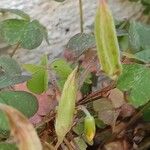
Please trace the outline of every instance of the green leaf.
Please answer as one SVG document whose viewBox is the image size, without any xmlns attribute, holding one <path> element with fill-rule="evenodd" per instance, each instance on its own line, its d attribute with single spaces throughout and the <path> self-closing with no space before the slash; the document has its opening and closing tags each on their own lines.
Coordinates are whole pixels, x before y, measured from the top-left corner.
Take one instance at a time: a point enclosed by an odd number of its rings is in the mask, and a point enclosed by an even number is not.
<svg viewBox="0 0 150 150">
<path fill-rule="evenodd" d="M 146 50 L 144 50 L 139 52 L 135 54 L 135 56 L 137 59 L 146 63 L 150 63 L 150 49 Z"/>
<path fill-rule="evenodd" d="M 29 49 L 30 50 L 35 48 L 39 46 L 40 46 L 41 42 L 42 44 L 43 38 L 44 36 L 39 23 L 37 20 L 35 20 L 31 22 L 24 27 L 24 31 L 21 37 L 20 42 L 21 46 L 26 49 Z"/>
<path fill-rule="evenodd" d="M 67 78 L 70 73 L 72 72 L 72 68 L 71 68 L 70 64 L 63 59 L 58 59 L 54 60 L 51 64 L 52 69 L 53 69 L 60 78 Z"/>
<path fill-rule="evenodd" d="M 14 144 L 4 143 L 0 143 L 0 150 L 18 150 L 17 146 Z"/>
<path fill-rule="evenodd" d="M 4 92 L 0 92 L 0 103 L 6 104 L 11 106 L 15 108 L 21 112 L 27 117 L 28 117 L 28 118 L 32 116 L 37 112 L 38 106 L 38 102 L 35 96 L 27 92 L 21 91 L 2 91 Z M 9 126 L 7 120 L 7 119 L 3 112 L 0 112 L 0 132 L 3 134 L 7 134 L 9 130 Z"/>
<path fill-rule="evenodd" d="M 79 55 L 81 55 L 84 51 L 90 49 L 88 48 L 92 48 L 96 46 L 95 39 L 94 35 L 93 34 L 79 33 L 77 34 L 71 38 L 67 44 L 67 48 L 74 51 Z"/>
<path fill-rule="evenodd" d="M 147 103 L 142 107 L 141 107 L 140 111 L 142 115 L 144 121 L 146 122 L 150 122 L 150 101 Z"/>
<path fill-rule="evenodd" d="M 12 45 L 16 44 L 20 42 L 20 39 L 24 31 L 24 27 L 28 25 L 27 24 L 30 22 L 24 20 L 14 19 L 7 19 L 9 20 L 5 20 L 0 23 L 0 35 L 3 40 L 4 38 L 4 41 L 11 45 Z"/>
<path fill-rule="evenodd" d="M 40 29 L 43 34 L 43 36 L 48 45 L 50 44 L 49 41 L 48 36 L 48 32 L 47 28 L 38 22 L 37 23 Z"/>
<path fill-rule="evenodd" d="M 32 73 L 32 77 L 31 79 L 27 81 L 27 86 L 30 91 L 37 94 L 40 94 L 47 90 L 48 86 L 48 73 L 46 68 L 45 67 L 31 64 L 26 64 L 22 66 L 24 67 L 23 68 L 27 70 L 28 72 Z"/>
<path fill-rule="evenodd" d="M 26 21 L 30 21 L 30 16 L 24 12 L 20 10 L 16 9 L 8 9 L 0 8 L 0 12 L 5 13 L 11 13 L 19 16 L 23 19 L 28 20 Z"/>
<path fill-rule="evenodd" d="M 81 91 L 83 95 L 86 95 L 90 93 L 91 91 L 92 83 L 87 83 L 86 80 L 83 84 L 82 88 L 81 86 Z"/>
<path fill-rule="evenodd" d="M 145 25 L 134 21 L 133 20 L 130 24 L 129 31 L 129 36 L 130 46 L 133 50 L 133 53 L 135 53 L 143 49 L 149 49 L 150 47 L 150 26 Z"/>
<path fill-rule="evenodd" d="M 150 122 L 150 107 L 143 112 L 143 120 L 147 122 Z"/>
<path fill-rule="evenodd" d="M 150 100 L 150 81 L 150 69 L 145 67 L 145 66 L 137 64 L 132 64 L 128 65 L 123 65 L 123 72 L 119 79 L 117 84 L 117 88 L 121 90 L 122 91 L 126 91 L 130 94 L 128 94 L 128 99 L 129 103 L 130 103 L 136 108 L 145 104 Z"/>
<path fill-rule="evenodd" d="M 32 116 L 36 113 L 38 108 L 38 104 L 37 100 L 35 96 L 27 92 L 23 91 L 4 91 L 0 92 L 0 103 L 3 103 L 11 106 L 15 108 L 27 116 L 28 118 Z"/>
<path fill-rule="evenodd" d="M 36 20 L 34 20 L 31 22 L 25 20 L 13 19 L 7 19 L 9 20 L 5 20 L 0 23 L 0 37 L 6 42 L 11 45 L 18 44 L 24 48 L 27 49 L 33 49 L 37 47 L 42 43 L 44 37 L 48 44 L 49 43 L 48 38 L 48 34 L 46 28 L 42 25 Z"/>
<path fill-rule="evenodd" d="M 6 75 L 2 77 L 0 77 L 0 88 L 3 88 L 17 84 L 22 83 L 30 79 L 32 77 L 24 75 L 20 75 L 12 76 Z"/>
<path fill-rule="evenodd" d="M 68 76 L 73 70 L 71 64 L 63 59 L 57 59 L 55 60 L 50 64 L 52 69 L 53 69 L 55 73 L 58 78 L 58 85 L 60 88 L 61 89 L 62 89 L 66 80 Z M 84 83 L 81 89 L 81 91 L 83 94 L 87 94 L 91 89 L 90 85 L 92 84 L 91 81 L 91 74 L 89 74 Z"/>
<path fill-rule="evenodd" d="M 67 62 L 63 59 L 57 59 L 55 60 L 51 63 L 51 67 L 55 72 L 59 79 L 58 82 L 60 88 L 62 89 L 65 82 L 68 76 L 72 71 L 73 70 L 68 62 Z"/>
<path fill-rule="evenodd" d="M 104 129 L 106 127 L 106 123 L 105 125 L 104 122 L 101 120 L 97 118 L 95 118 L 95 123 L 98 128 Z"/>
<path fill-rule="evenodd" d="M 8 56 L 1 56 L 0 59 L 0 88 L 2 88 L 12 85 L 23 82 L 29 79 L 29 76 L 25 76 L 21 74 L 21 72 L 22 74 L 21 69 L 18 63 L 13 59 Z"/>
<path fill-rule="evenodd" d="M 3 70 L 6 74 L 11 74 L 12 76 L 15 75 L 21 74 L 21 69 L 19 65 L 15 60 L 8 56 L 2 55 L 4 56 L 0 56 L 0 65 Z"/>
</svg>

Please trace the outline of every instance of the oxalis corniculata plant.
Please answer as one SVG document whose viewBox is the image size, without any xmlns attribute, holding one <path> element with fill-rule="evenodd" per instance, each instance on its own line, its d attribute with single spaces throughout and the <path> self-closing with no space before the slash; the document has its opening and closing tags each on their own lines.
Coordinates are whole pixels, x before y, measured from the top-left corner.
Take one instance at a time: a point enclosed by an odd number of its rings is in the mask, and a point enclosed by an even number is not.
<svg viewBox="0 0 150 150">
<path fill-rule="evenodd" d="M 27 14 L 19 10 L 13 9 L 0 9 L 1 14 L 0 23 L 0 38 L 14 48 L 10 56 L 2 55 L 0 57 L 0 129 L 0 149 L 9 150 L 14 150 L 18 149 L 22 150 L 63 149 L 75 150 L 96 149 L 108 149 L 126 150 L 135 149 L 144 150 L 150 147 L 149 137 L 150 133 L 149 129 L 150 115 L 150 70 L 149 66 L 150 60 L 150 26 L 139 22 L 124 20 L 119 21 L 113 18 L 111 11 L 106 0 L 99 0 L 94 25 L 90 25 L 91 33 L 84 33 L 84 21 L 83 1 L 79 0 L 80 28 L 80 32 L 72 37 L 67 43 L 66 48 L 61 57 L 49 62 L 48 58 L 46 54 L 42 56 L 39 64 L 24 64 L 20 66 L 13 57 L 16 52 L 20 47 L 31 50 L 36 48 L 41 44 L 44 38 L 48 43 L 48 34 L 46 28 L 36 20 L 32 20 Z M 22 74 L 22 69 L 28 73 L 27 75 Z M 54 0 L 58 2 L 63 2 L 66 0 Z M 9 133 L 13 138 L 9 139 Z M 13 14 L 15 18 L 9 16 Z"/>
</svg>

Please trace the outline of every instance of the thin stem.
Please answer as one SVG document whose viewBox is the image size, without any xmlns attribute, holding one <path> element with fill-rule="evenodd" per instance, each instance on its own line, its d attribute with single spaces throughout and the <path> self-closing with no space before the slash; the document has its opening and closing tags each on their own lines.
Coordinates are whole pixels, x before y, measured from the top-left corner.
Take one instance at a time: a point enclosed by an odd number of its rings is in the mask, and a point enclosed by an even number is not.
<svg viewBox="0 0 150 150">
<path fill-rule="evenodd" d="M 88 110 L 87 110 L 85 106 L 81 105 L 77 107 L 79 108 L 78 109 L 82 110 L 85 114 L 87 116 L 91 116 L 91 115 Z"/>
<path fill-rule="evenodd" d="M 13 57 L 18 48 L 19 48 L 20 44 L 18 43 L 10 55 L 10 57 Z"/>
<path fill-rule="evenodd" d="M 49 122 L 53 119 L 54 119 L 55 115 L 55 112 L 52 112 L 49 116 L 45 116 L 45 119 L 41 120 L 43 121 L 41 122 L 35 126 L 35 129 L 38 129 L 43 126 Z"/>
<path fill-rule="evenodd" d="M 64 138 L 64 142 L 68 148 L 70 150 L 74 150 L 74 149 L 70 143 L 66 138 Z"/>
<path fill-rule="evenodd" d="M 72 147 L 75 149 L 79 150 L 80 149 L 76 142 L 75 143 L 74 136 L 72 135 L 73 134 L 69 132 L 68 135 L 72 143 Z"/>
<path fill-rule="evenodd" d="M 55 150 L 57 150 L 61 144 L 63 142 L 58 141 L 55 146 L 55 148 L 54 146 Z"/>
<path fill-rule="evenodd" d="M 46 145 L 49 150 L 56 150 L 52 145 L 46 142 L 44 144 Z"/>
<path fill-rule="evenodd" d="M 108 86 L 104 88 L 101 90 L 99 90 L 90 94 L 83 98 L 78 101 L 78 105 L 82 105 L 90 102 L 98 99 L 108 97 L 108 93 L 111 89 L 115 88 L 115 83 L 114 82 L 112 83 Z"/>
<path fill-rule="evenodd" d="M 84 30 L 83 25 L 84 24 L 83 17 L 83 5 L 82 0 L 79 0 L 79 4 L 80 16 L 80 29 L 82 34 Z"/>
</svg>

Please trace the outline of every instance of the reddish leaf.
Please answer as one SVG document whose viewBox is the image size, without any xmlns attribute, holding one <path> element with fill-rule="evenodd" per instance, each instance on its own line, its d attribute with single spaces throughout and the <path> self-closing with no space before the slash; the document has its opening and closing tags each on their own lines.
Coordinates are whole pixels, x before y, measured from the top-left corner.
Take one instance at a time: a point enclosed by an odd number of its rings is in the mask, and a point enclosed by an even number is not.
<svg viewBox="0 0 150 150">
<path fill-rule="evenodd" d="M 119 89 L 115 88 L 116 89 L 112 89 L 110 92 L 109 98 L 112 102 L 112 103 L 115 108 L 119 108 L 120 107 L 125 103 L 124 98 L 123 91 L 122 93 Z"/>
<path fill-rule="evenodd" d="M 40 122 L 41 120 L 41 116 L 43 116 L 49 113 L 56 105 L 57 101 L 56 102 L 56 97 L 55 93 L 51 90 L 48 90 L 47 92 L 40 95 L 33 94 L 37 97 L 39 103 L 39 107 L 38 111 L 31 119 L 32 123 L 36 123 L 35 124 Z M 26 91 L 30 92 L 28 90 L 25 83 L 21 84 L 15 85 L 15 90 L 19 90 Z"/>
<path fill-rule="evenodd" d="M 115 110 L 113 105 L 111 101 L 105 98 L 101 99 L 100 99 L 94 102 L 93 105 L 95 111 L 98 111 L 98 115 L 99 119 L 103 121 L 104 123 L 112 126 L 112 128 L 114 128 L 116 121 L 117 118 L 119 114 L 119 110 Z"/>
</svg>

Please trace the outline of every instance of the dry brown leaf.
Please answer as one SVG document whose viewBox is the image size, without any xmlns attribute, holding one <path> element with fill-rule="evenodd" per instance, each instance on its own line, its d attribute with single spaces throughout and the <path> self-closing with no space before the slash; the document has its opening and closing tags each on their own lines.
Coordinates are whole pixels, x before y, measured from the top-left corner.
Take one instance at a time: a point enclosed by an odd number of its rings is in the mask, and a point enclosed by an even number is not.
<svg viewBox="0 0 150 150">
<path fill-rule="evenodd" d="M 50 111 L 54 109 L 57 104 L 57 97 L 59 97 L 59 93 L 56 92 L 58 91 L 54 91 L 51 87 L 50 89 L 46 91 L 46 92 L 39 95 L 33 93 L 32 94 L 36 96 L 38 100 L 39 106 L 37 113 L 31 118 L 30 119 L 31 123 L 36 124 L 40 123 L 42 121 L 42 117 L 40 116 L 44 116 L 47 115 Z M 15 90 L 20 91 L 26 91 L 31 93 L 27 88 L 26 85 L 26 83 L 20 83 L 22 84 L 18 84 L 14 86 Z"/>
<path fill-rule="evenodd" d="M 99 119 L 100 119 L 106 124 L 111 126 L 114 133 L 114 130 L 117 118 L 118 118 L 120 111 L 118 110 L 106 110 L 108 111 L 99 112 L 98 115 Z"/>
<path fill-rule="evenodd" d="M 127 141 L 123 140 L 118 141 L 120 140 L 116 141 L 106 144 L 104 147 L 105 150 L 129 150 L 130 148 L 130 147 Z"/>
<path fill-rule="evenodd" d="M 112 89 L 110 92 L 109 98 L 112 102 L 114 107 L 117 108 L 121 107 L 125 102 L 124 99 L 124 95 L 123 94 L 119 89 L 115 88 L 116 89 Z"/>
<path fill-rule="evenodd" d="M 37 134 L 33 126 L 24 115 L 23 115 L 17 110 L 11 107 L 4 104 L 0 104 L 0 110 L 4 111 L 6 114 L 8 118 L 9 123 L 11 130 L 11 134 L 14 138 L 17 143 L 19 150 L 42 150 L 42 146 Z"/>
<path fill-rule="evenodd" d="M 104 99 L 100 99 L 94 102 L 93 101 L 93 106 L 94 110 L 98 112 L 98 118 L 104 122 L 104 123 L 112 126 L 112 128 L 114 128 L 116 121 L 119 115 L 120 110 L 119 112 L 119 110 L 115 110 L 115 109 L 111 101 L 106 98 L 102 98 Z"/>
</svg>

